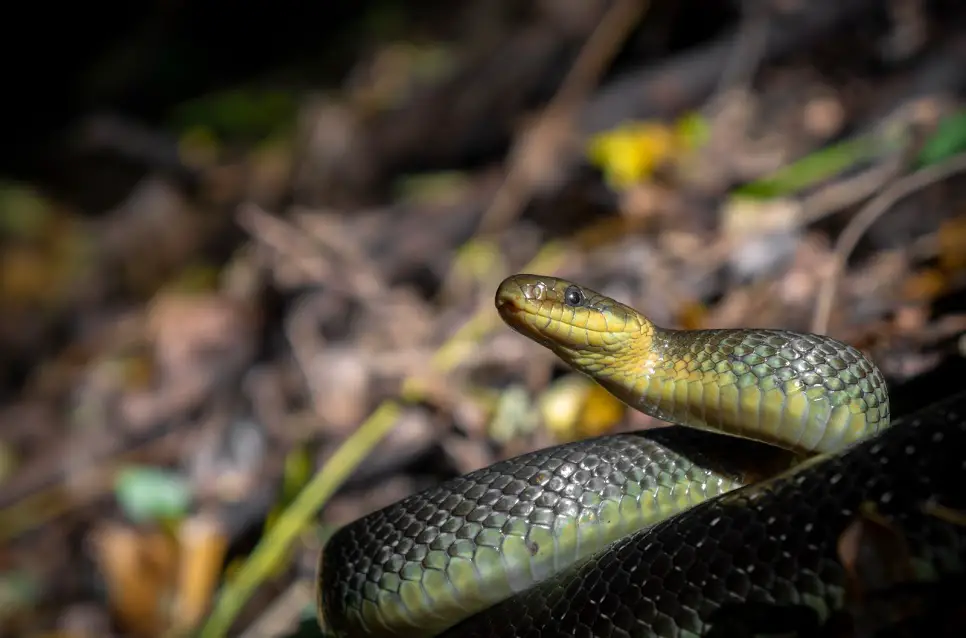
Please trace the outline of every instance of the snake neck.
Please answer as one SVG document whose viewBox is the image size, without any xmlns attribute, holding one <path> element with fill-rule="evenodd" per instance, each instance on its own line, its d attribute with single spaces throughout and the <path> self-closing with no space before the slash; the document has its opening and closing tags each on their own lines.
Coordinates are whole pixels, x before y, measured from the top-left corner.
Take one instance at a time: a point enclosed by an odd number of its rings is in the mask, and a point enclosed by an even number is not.
<svg viewBox="0 0 966 638">
<path fill-rule="evenodd" d="M 657 326 L 641 315 L 640 332 L 631 333 L 621 333 L 621 340 L 594 348 L 573 349 L 569 347 L 560 347 L 550 341 L 547 345 L 565 362 L 575 370 L 591 378 L 622 402 L 652 417 L 703 429 L 712 429 L 701 419 L 696 419 L 689 414 L 682 420 L 679 410 L 669 410 L 670 405 L 665 397 L 664 386 L 677 380 L 674 368 L 680 368 L 684 361 L 676 362 L 672 342 L 676 336 L 674 332 Z"/>
<path fill-rule="evenodd" d="M 571 356 L 568 362 L 573 368 L 591 378 L 622 402 L 654 418 L 701 429 L 718 430 L 716 420 L 706 418 L 702 397 L 693 392 L 684 396 L 678 388 L 690 382 L 700 383 L 713 380 L 696 375 L 683 375 L 688 360 L 680 358 L 674 343 L 681 340 L 677 332 L 659 327 L 646 320 L 642 324 L 640 334 L 622 342 L 619 347 L 607 352 Z"/>
<path fill-rule="evenodd" d="M 819 346 L 809 340 L 819 339 L 778 330 L 717 330 L 683 331 L 665 329 L 648 322 L 642 325 L 641 334 L 614 345 L 614 351 L 573 357 L 569 364 L 592 378 L 621 401 L 654 418 L 686 426 L 757 440 L 804 454 L 835 452 L 889 425 L 884 381 L 874 366 L 853 349 L 823 337 Z"/>
</svg>

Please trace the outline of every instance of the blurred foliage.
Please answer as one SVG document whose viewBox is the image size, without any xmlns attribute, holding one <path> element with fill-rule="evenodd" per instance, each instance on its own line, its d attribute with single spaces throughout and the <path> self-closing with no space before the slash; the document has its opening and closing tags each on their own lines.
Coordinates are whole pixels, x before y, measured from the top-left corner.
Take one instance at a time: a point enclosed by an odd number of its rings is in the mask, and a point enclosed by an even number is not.
<svg viewBox="0 0 966 638">
<path fill-rule="evenodd" d="M 754 199 L 771 199 L 793 195 L 860 167 L 864 164 L 878 160 L 891 153 L 901 151 L 910 140 L 908 127 L 900 122 L 892 126 L 886 126 L 883 130 L 861 135 L 820 149 L 762 178 L 742 186 L 734 191 L 733 195 Z M 934 164 L 966 149 L 966 110 L 942 119 L 936 130 L 927 138 L 914 164 L 920 166 Z"/>
<path fill-rule="evenodd" d="M 943 221 L 937 234 L 939 259 L 939 264 L 944 272 L 951 274 L 966 270 L 966 214 Z"/>
<path fill-rule="evenodd" d="M 648 179 L 658 167 L 700 147 L 708 138 L 708 125 L 705 119 L 695 114 L 690 114 L 671 124 L 649 121 L 629 123 L 594 136 L 588 144 L 588 157 L 591 163 L 601 169 L 608 184 L 619 190 Z M 791 196 L 903 149 L 910 140 L 910 127 L 901 121 L 819 149 L 761 178 L 736 188 L 731 195 L 738 197 L 763 200 Z M 966 149 L 966 110 L 942 118 L 937 128 L 926 140 L 914 163 L 920 166 L 934 164 Z"/>
<path fill-rule="evenodd" d="M 696 114 L 688 114 L 670 124 L 654 121 L 631 122 L 594 136 L 588 144 L 588 157 L 591 163 L 602 170 L 606 182 L 615 189 L 623 189 L 648 178 L 657 168 L 679 156 L 698 149 L 708 138 L 708 125 L 705 119 Z"/>
<path fill-rule="evenodd" d="M 293 129 L 298 109 L 298 95 L 292 91 L 270 90 L 247 88 L 236 88 L 229 90 L 212 93 L 184 103 L 176 107 L 171 115 L 169 124 L 173 130 L 192 138 L 254 143 L 276 135 L 288 133 Z"/>
<path fill-rule="evenodd" d="M 460 171 L 443 171 L 427 174 L 407 176 L 396 181 L 394 186 L 395 196 L 400 202 L 413 205 L 420 204 L 426 205 L 430 204 L 443 205 L 459 201 L 464 195 L 466 189 L 472 185 L 472 181 L 469 175 Z"/>
<path fill-rule="evenodd" d="M 283 471 L 282 484 L 279 494 L 267 516 L 264 528 L 266 534 L 270 533 L 285 510 L 294 502 L 298 495 L 310 480 L 314 471 L 313 459 L 308 447 L 303 445 L 296 447 L 286 455 Z M 280 561 L 272 574 L 278 576 L 284 571 L 286 564 Z M 295 548 L 291 548 L 290 553 L 294 553 Z"/>
<path fill-rule="evenodd" d="M 160 293 L 196 293 L 211 292 L 217 290 L 222 272 L 218 266 L 203 261 L 189 263 L 161 287 Z"/>
<path fill-rule="evenodd" d="M 13 448 L 0 440 L 0 485 L 15 472 L 18 466 L 18 460 Z"/>
<path fill-rule="evenodd" d="M 0 618 L 20 612 L 30 607 L 40 594 L 42 585 L 35 576 L 25 571 L 10 571 L 0 575 Z"/>
<path fill-rule="evenodd" d="M 803 190 L 817 185 L 861 164 L 877 157 L 881 152 L 880 139 L 874 136 L 864 136 L 824 148 L 784 167 L 765 177 L 742 186 L 735 190 L 734 196 L 755 199 L 770 199 L 793 195 Z"/>
<path fill-rule="evenodd" d="M 129 467 L 120 472 L 116 480 L 115 487 L 116 499 L 129 519 L 137 522 L 158 521 L 175 521 L 186 515 L 192 500 L 190 485 L 186 479 L 178 474 L 151 467 Z"/>
<path fill-rule="evenodd" d="M 941 120 L 936 130 L 925 143 L 917 158 L 917 162 L 920 167 L 940 162 L 953 155 L 966 151 L 966 109 L 947 116 Z"/>
<path fill-rule="evenodd" d="M 50 205 L 36 190 L 28 186 L 12 182 L 5 181 L 0 183 L 0 237 L 7 237 L 24 240 L 35 239 L 41 236 L 49 221 Z"/>
<path fill-rule="evenodd" d="M 505 443 L 534 432 L 539 426 L 539 420 L 538 415 L 534 408 L 530 395 L 525 388 L 519 385 L 515 385 L 508 388 L 498 395 L 492 419 L 489 423 L 487 434 L 494 441 Z"/>
<path fill-rule="evenodd" d="M 538 400 L 543 421 L 546 427 L 557 441 L 566 442 L 602 435 L 613 430 L 620 422 L 626 412 L 625 405 L 596 383 L 582 375 L 568 374 L 552 384 L 548 389 L 543 392 Z"/>
<path fill-rule="evenodd" d="M 72 293 L 78 290 L 77 283 L 90 273 L 96 265 L 93 234 L 82 219 L 64 208 L 57 206 L 32 188 L 11 182 L 0 183 L 0 238 L 5 244 L 0 255 L 0 306 L 10 309 L 30 309 L 44 313 L 68 305 L 73 298 Z"/>
</svg>

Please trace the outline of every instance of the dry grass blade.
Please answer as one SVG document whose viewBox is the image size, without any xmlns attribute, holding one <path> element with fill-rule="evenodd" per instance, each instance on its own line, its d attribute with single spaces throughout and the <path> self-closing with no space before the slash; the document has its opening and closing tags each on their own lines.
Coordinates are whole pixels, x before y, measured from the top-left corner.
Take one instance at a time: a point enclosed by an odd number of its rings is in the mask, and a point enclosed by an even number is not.
<svg viewBox="0 0 966 638">
<path fill-rule="evenodd" d="M 512 153 L 506 178 L 479 224 L 480 235 L 496 232 L 510 222 L 523 205 L 537 183 L 556 172 L 560 148 L 569 141 L 568 130 L 572 128 L 572 120 L 576 107 L 605 69 L 647 8 L 648 0 L 617 0 L 604 16 L 582 49 L 558 91 L 533 129 L 518 142 L 518 148 Z"/>
<path fill-rule="evenodd" d="M 942 162 L 926 167 L 899 180 L 866 205 L 850 222 L 840 235 L 835 246 L 832 266 L 821 285 L 811 327 L 812 332 L 825 335 L 828 330 L 838 282 L 848 259 L 862 237 L 874 223 L 900 200 L 930 185 L 961 172 L 966 172 L 966 154 L 958 154 Z"/>
</svg>

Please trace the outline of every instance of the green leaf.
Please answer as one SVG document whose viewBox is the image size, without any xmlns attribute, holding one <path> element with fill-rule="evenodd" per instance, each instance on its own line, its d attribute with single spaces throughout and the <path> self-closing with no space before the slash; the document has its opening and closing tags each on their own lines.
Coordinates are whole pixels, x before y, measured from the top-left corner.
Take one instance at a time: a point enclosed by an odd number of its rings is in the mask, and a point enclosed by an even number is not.
<svg viewBox="0 0 966 638">
<path fill-rule="evenodd" d="M 36 576 L 23 571 L 13 571 L 0 574 L 0 620 L 4 617 L 31 607 L 40 596 L 43 588 Z"/>
<path fill-rule="evenodd" d="M 917 164 L 921 167 L 937 163 L 966 149 L 966 109 L 946 117 L 940 121 L 934 134 L 928 138 L 917 157 Z"/>
<path fill-rule="evenodd" d="M 205 95 L 182 104 L 175 108 L 171 117 L 172 123 L 176 129 L 183 132 L 198 129 L 206 130 L 217 139 L 240 140 L 262 140 L 285 131 L 294 125 L 298 109 L 297 97 L 294 92 L 239 87 Z"/>
<path fill-rule="evenodd" d="M 763 178 L 754 181 L 735 190 L 734 195 L 756 199 L 770 199 L 792 195 L 823 182 L 877 156 L 884 150 L 882 140 L 874 136 L 864 136 L 821 149 Z"/>
<path fill-rule="evenodd" d="M 0 235 L 9 234 L 15 237 L 27 239 L 38 238 L 43 232 L 51 216 L 51 207 L 48 201 L 32 188 L 26 185 L 10 182 L 0 182 Z"/>
<path fill-rule="evenodd" d="M 710 125 L 707 119 L 698 113 L 688 113 L 680 118 L 675 124 L 675 130 L 682 140 L 687 144 L 688 148 L 694 149 L 699 148 L 705 144 L 710 139 Z"/>
<path fill-rule="evenodd" d="M 174 473 L 151 467 L 131 467 L 120 472 L 115 483 L 116 498 L 128 517 L 137 522 L 172 520 L 183 517 L 187 512 L 192 500 L 192 495 L 189 483 L 182 477 Z"/>
</svg>

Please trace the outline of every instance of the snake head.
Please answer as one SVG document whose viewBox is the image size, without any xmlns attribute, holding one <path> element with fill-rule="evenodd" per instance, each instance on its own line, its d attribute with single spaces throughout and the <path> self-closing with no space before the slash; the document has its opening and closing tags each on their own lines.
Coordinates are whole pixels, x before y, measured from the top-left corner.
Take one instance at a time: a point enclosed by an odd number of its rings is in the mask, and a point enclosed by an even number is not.
<svg viewBox="0 0 966 638">
<path fill-rule="evenodd" d="M 588 288 L 560 278 L 528 274 L 518 274 L 505 279 L 498 288 L 495 301 L 499 314 L 510 327 L 551 350 L 567 363 L 579 370 L 594 377 L 605 376 L 640 365 L 649 350 L 654 327 L 649 320 L 632 308 Z"/>
</svg>

